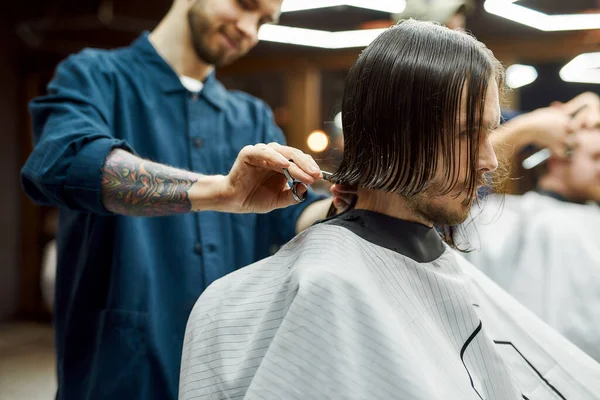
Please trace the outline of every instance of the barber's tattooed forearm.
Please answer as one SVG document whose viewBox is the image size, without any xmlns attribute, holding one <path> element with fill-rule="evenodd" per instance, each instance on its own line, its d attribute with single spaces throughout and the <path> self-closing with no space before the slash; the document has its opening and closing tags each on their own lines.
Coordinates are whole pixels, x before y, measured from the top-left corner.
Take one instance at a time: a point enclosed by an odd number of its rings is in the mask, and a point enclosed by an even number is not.
<svg viewBox="0 0 600 400">
<path fill-rule="evenodd" d="M 195 174 L 143 160 L 123 150 L 114 150 L 106 159 L 102 172 L 102 202 L 108 210 L 119 214 L 133 216 L 161 216 L 189 212 L 192 207 L 188 192 L 198 178 Z"/>
</svg>

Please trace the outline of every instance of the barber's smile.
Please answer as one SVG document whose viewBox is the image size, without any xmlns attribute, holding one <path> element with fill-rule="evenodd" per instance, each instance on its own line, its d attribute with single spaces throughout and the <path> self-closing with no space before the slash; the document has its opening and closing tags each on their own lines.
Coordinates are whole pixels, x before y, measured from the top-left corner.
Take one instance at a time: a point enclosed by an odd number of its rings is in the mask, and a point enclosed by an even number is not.
<svg viewBox="0 0 600 400">
<path fill-rule="evenodd" d="M 236 50 L 239 48 L 240 42 L 235 40 L 230 37 L 225 33 L 221 32 L 222 37 L 226 40 L 225 41 L 231 49 Z"/>
</svg>

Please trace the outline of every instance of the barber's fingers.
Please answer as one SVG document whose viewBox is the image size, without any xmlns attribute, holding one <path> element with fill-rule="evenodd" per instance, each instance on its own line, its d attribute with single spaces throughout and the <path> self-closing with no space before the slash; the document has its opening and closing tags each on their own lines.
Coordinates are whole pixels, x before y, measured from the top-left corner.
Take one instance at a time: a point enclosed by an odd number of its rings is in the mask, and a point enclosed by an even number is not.
<svg viewBox="0 0 600 400">
<path fill-rule="evenodd" d="M 586 93 L 583 93 L 565 103 L 561 106 L 561 110 L 569 115 L 573 115 L 582 111 L 583 109 L 593 105 L 598 100 L 593 97 Z"/>
<path fill-rule="evenodd" d="M 584 128 L 588 129 L 592 129 L 600 127 L 600 109 L 596 110 L 590 110 L 584 123 Z"/>
<path fill-rule="evenodd" d="M 578 142 L 575 136 L 573 135 L 569 135 L 565 141 L 565 158 L 570 159 L 575 151 L 576 151 L 578 146 Z"/>
<path fill-rule="evenodd" d="M 287 146 L 283 146 L 276 143 L 265 144 L 260 142 L 259 144 L 244 147 L 239 153 L 238 158 L 240 161 L 253 166 L 264 168 L 281 173 L 283 168 L 287 168 L 291 176 L 295 179 L 309 185 L 313 184 L 317 178 L 322 175 L 318 166 L 311 156 L 305 154 L 299 150 Z"/>
<path fill-rule="evenodd" d="M 240 151 L 238 157 L 239 160 L 254 166 L 266 168 L 281 172 L 281 168 L 287 168 L 290 166 L 291 162 L 281 154 L 265 144 L 252 145 L 246 146 Z"/>
<path fill-rule="evenodd" d="M 587 109 L 580 112 L 570 120 L 569 125 L 569 131 L 574 132 L 584 129 L 592 129 L 600 126 L 600 109 Z"/>
<path fill-rule="evenodd" d="M 268 144 L 268 146 L 284 156 L 287 160 L 293 160 L 293 163 L 301 170 L 306 174 L 310 176 L 315 179 L 320 177 L 321 175 L 320 169 L 318 165 L 315 161 L 310 155 L 306 154 L 300 150 L 292 147 L 280 145 L 280 144 L 274 142 Z"/>
<path fill-rule="evenodd" d="M 316 179 L 312 176 L 308 174 L 296 164 L 294 159 L 294 162 L 290 163 L 290 166 L 288 167 L 288 171 L 291 176 L 295 179 L 305 184 L 310 185 L 314 183 Z"/>
<path fill-rule="evenodd" d="M 576 143 L 573 135 L 568 135 L 561 140 L 554 143 L 548 147 L 551 152 L 553 157 L 564 160 L 571 157 L 576 146 Z"/>
<path fill-rule="evenodd" d="M 586 121 L 588 117 L 587 111 L 583 110 L 582 110 L 569 120 L 568 128 L 570 132 L 575 132 L 581 129 L 584 129 Z"/>
</svg>

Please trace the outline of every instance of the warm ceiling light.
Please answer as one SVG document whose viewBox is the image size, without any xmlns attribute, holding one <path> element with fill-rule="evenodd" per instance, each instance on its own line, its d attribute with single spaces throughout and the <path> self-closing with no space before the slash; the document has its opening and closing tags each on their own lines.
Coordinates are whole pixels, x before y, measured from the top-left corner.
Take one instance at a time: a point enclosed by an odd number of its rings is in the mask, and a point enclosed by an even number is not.
<svg viewBox="0 0 600 400">
<path fill-rule="evenodd" d="M 544 31 L 558 31 L 581 30 L 600 29 L 600 14 L 581 14 L 559 15 L 549 15 L 514 3 L 518 0 L 486 0 L 484 4 L 484 9 L 489 13 Z"/>
<path fill-rule="evenodd" d="M 276 25 L 266 24 L 261 27 L 258 33 L 258 39 L 262 41 L 268 41 L 282 43 L 317 47 L 328 48 L 329 32 L 317 30 Z"/>
<path fill-rule="evenodd" d="M 269 24 L 265 24 L 260 28 L 258 36 L 259 40 L 282 43 L 331 49 L 336 49 L 368 46 L 377 36 L 386 29 L 368 29 L 334 32 Z M 284 0 L 281 11 L 288 12 L 321 8 L 338 6 L 342 5 L 381 11 L 393 14 L 402 12 L 406 7 L 406 0 L 349 0 L 345 1 L 331 0 Z"/>
<path fill-rule="evenodd" d="M 298 45 L 317 47 L 331 49 L 335 49 L 357 47 L 366 47 L 378 36 L 386 29 L 374 29 L 333 32 L 276 25 L 266 24 L 261 27 L 258 36 L 259 40 Z"/>
<path fill-rule="evenodd" d="M 319 130 L 314 130 L 316 131 L 311 132 L 307 139 L 307 144 L 310 150 L 316 152 L 321 152 L 325 150 L 329 145 L 329 139 L 327 135 L 323 131 Z"/>
<path fill-rule="evenodd" d="M 585 53 L 576 57 L 568 63 L 560 70 L 559 74 L 562 80 L 568 82 L 589 83 L 600 84 L 600 52 L 595 52 L 593 53 Z"/>
<path fill-rule="evenodd" d="M 517 64 L 513 64 L 507 68 L 506 73 L 506 83 L 508 87 L 514 89 L 525 86 L 530 84 L 536 80 L 538 76 L 537 70 L 533 66 Z"/>
<path fill-rule="evenodd" d="M 350 6 L 368 9 L 390 13 L 399 13 L 405 10 L 406 4 L 406 0 L 351 0 L 347 1 L 331 0 L 284 0 L 281 9 L 281 13 L 313 9 L 340 6 Z"/>
</svg>

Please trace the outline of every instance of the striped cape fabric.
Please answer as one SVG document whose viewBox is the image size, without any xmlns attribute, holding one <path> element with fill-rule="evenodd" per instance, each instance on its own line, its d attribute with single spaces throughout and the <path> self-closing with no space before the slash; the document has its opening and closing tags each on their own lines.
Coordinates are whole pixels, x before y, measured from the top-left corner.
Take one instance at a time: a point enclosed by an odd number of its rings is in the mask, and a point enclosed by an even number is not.
<svg viewBox="0 0 600 400">
<path fill-rule="evenodd" d="M 497 285 L 460 255 L 456 258 L 468 278 L 470 292 L 478 314 L 486 327 L 486 334 L 497 344 L 497 350 L 513 372 L 518 381 L 519 386 L 529 399 L 600 399 L 600 364 L 558 333 Z"/>
<path fill-rule="evenodd" d="M 428 399 L 502 400 L 507 399 L 600 399 L 600 366 L 533 316 L 461 257 L 443 245 L 434 230 L 363 210 L 356 210 L 344 216 L 312 227 L 298 236 L 273 256 L 235 272 L 213 283 L 198 300 L 189 318 L 183 347 L 179 399 Z"/>
</svg>

